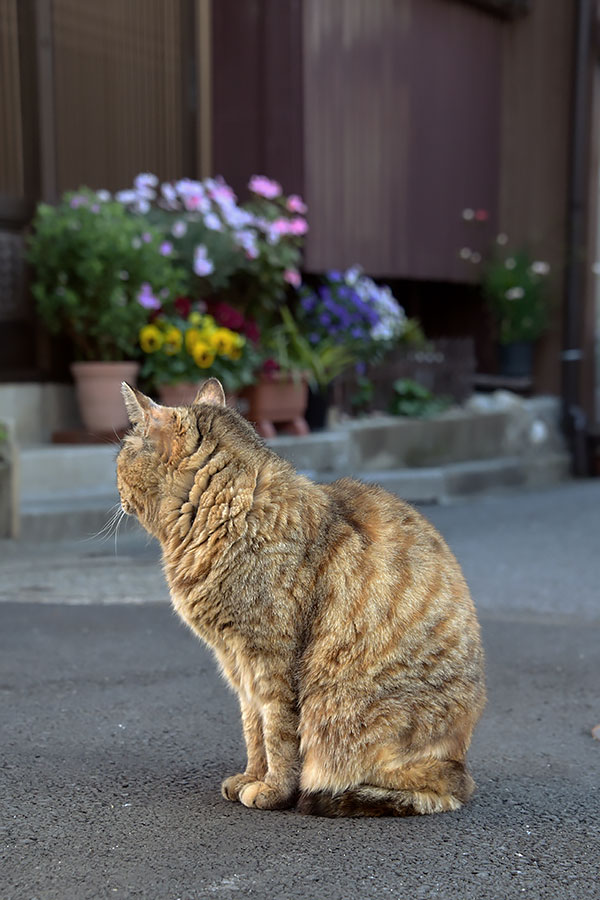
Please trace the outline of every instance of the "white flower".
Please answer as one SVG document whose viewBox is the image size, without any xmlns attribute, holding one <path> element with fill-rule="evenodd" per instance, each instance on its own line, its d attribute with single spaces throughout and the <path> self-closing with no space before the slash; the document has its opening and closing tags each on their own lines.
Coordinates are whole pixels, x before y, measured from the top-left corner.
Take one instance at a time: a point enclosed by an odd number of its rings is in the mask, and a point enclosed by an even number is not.
<svg viewBox="0 0 600 900">
<path fill-rule="evenodd" d="M 534 261 L 531 265 L 531 272 L 538 275 L 547 275 L 550 271 L 550 267 L 548 263 L 544 261 Z"/>
<path fill-rule="evenodd" d="M 461 259 L 465 260 L 469 260 L 471 257 L 472 253 L 471 249 L 467 247 L 464 247 L 459 251 L 459 255 Z"/>
<path fill-rule="evenodd" d="M 471 254 L 471 256 L 470 260 L 473 264 L 477 264 L 481 262 L 482 257 L 480 253 L 479 252 L 475 252 Z"/>
<path fill-rule="evenodd" d="M 125 205 L 128 205 L 137 202 L 137 193 L 133 190 L 123 190 L 118 192 L 115 196 L 117 201 Z"/>
<path fill-rule="evenodd" d="M 134 182 L 135 187 L 139 190 L 141 188 L 155 188 L 158 184 L 158 180 L 157 176 L 151 173 L 140 173 L 135 177 Z"/>
<path fill-rule="evenodd" d="M 505 260 L 505 268 L 512 270 L 516 267 L 516 260 L 512 257 L 510 257 Z"/>
<path fill-rule="evenodd" d="M 473 209 L 469 208 L 465 208 L 462 212 L 462 218 L 466 221 L 470 221 L 474 219 L 475 213 Z"/>
<path fill-rule="evenodd" d="M 214 265 L 207 255 L 207 248 L 203 245 L 197 245 L 195 249 L 193 267 L 195 274 L 201 277 L 209 275 L 214 272 Z"/>
<path fill-rule="evenodd" d="M 522 299 L 525 295 L 525 292 L 523 288 L 519 286 L 514 287 L 509 289 L 505 292 L 505 297 L 510 300 Z"/>
<path fill-rule="evenodd" d="M 111 194 L 109 191 L 100 189 L 96 193 L 97 199 L 101 202 L 109 202 L 111 199 Z"/>
<path fill-rule="evenodd" d="M 600 274 L 600 262 L 595 262 L 592 266 L 592 271 L 594 275 L 599 276 Z"/>
<path fill-rule="evenodd" d="M 223 227 L 222 223 L 218 216 L 212 212 L 208 212 L 204 217 L 204 224 L 208 229 L 217 231 L 221 231 Z"/>
<path fill-rule="evenodd" d="M 171 232 L 175 238 L 180 238 L 184 236 L 187 230 L 187 225 L 185 221 L 180 219 L 175 221 L 171 229 Z"/>
<path fill-rule="evenodd" d="M 175 189 L 171 184 L 167 183 L 163 183 L 161 186 L 161 193 L 168 207 L 173 208 L 178 208 L 178 200 L 177 193 Z"/>
<path fill-rule="evenodd" d="M 496 243 L 499 245 L 503 246 L 507 244 L 508 242 L 508 237 L 505 233 L 501 233 L 497 235 L 496 239 Z"/>
</svg>

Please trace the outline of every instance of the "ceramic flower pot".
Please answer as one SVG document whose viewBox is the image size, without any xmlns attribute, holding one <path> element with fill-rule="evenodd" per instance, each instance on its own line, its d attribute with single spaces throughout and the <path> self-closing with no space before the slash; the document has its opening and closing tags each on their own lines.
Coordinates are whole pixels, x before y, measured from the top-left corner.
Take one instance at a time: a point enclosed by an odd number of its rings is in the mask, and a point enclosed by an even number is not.
<svg viewBox="0 0 600 900">
<path fill-rule="evenodd" d="M 111 362 L 77 362 L 71 364 L 71 370 L 75 383 L 80 413 L 83 422 L 88 431 L 99 434 L 117 434 L 128 427 L 129 421 L 121 394 L 121 384 L 124 380 L 131 385 L 135 385 L 140 364 L 133 361 Z"/>
<path fill-rule="evenodd" d="M 280 426 L 288 433 L 300 435 L 308 434 L 310 430 L 304 418 L 308 397 L 308 387 L 306 381 L 281 373 L 275 373 L 269 376 L 262 376 L 258 382 L 242 393 L 248 405 L 243 414 L 253 422 L 258 433 L 264 437 L 272 437 L 277 434 L 276 425 Z"/>
<path fill-rule="evenodd" d="M 531 377 L 533 369 L 533 342 L 529 341 L 515 341 L 505 344 L 501 344 L 499 349 L 500 353 L 500 374 L 509 377 Z"/>
</svg>

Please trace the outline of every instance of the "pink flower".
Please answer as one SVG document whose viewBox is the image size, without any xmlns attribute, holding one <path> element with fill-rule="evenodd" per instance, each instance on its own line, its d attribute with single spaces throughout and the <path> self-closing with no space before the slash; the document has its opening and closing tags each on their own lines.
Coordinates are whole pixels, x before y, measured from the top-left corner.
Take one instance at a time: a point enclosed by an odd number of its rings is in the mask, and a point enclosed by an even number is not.
<svg viewBox="0 0 600 900">
<path fill-rule="evenodd" d="M 480 222 L 487 221 L 489 217 L 488 211 L 484 209 L 477 209 L 474 214 L 475 220 Z"/>
<path fill-rule="evenodd" d="M 295 288 L 299 287 L 301 283 L 301 278 L 300 274 L 297 270 L 293 269 L 286 269 L 284 273 L 284 280 Z"/>
<path fill-rule="evenodd" d="M 281 185 L 276 181 L 260 175 L 252 176 L 248 185 L 249 189 L 254 193 L 267 199 L 273 199 L 281 195 L 282 191 Z"/>
<path fill-rule="evenodd" d="M 308 224 L 306 220 L 300 217 L 294 217 L 290 222 L 288 228 L 288 233 L 294 235 L 303 235 L 307 233 L 308 229 Z"/>
<path fill-rule="evenodd" d="M 211 196 L 217 203 L 227 205 L 235 202 L 236 196 L 233 190 L 226 183 L 220 183 L 210 190 Z"/>
<path fill-rule="evenodd" d="M 307 212 L 307 206 L 299 195 L 290 195 L 287 201 L 286 206 L 289 211 L 293 213 L 297 213 L 302 215 Z"/>
</svg>

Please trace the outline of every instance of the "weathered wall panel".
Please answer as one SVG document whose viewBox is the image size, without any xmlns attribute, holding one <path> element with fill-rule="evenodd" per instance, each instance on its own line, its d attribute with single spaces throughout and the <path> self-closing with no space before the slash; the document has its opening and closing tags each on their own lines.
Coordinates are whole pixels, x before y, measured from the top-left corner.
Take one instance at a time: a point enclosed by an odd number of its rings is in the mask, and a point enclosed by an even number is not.
<svg viewBox="0 0 600 900">
<path fill-rule="evenodd" d="M 568 170 L 570 148 L 573 38 L 575 4 L 570 0 L 553 0 L 552 3 L 533 3 L 531 14 L 503 28 L 503 86 L 501 160 L 500 223 L 514 245 L 527 244 L 538 258 L 549 261 L 552 267 L 551 282 L 552 326 L 538 353 L 536 382 L 542 390 L 558 392 L 560 388 L 560 354 L 567 216 Z"/>
<path fill-rule="evenodd" d="M 312 228 L 307 247 L 307 266 L 313 270 L 348 265 L 358 260 L 373 274 L 411 278 L 462 280 L 469 277 L 457 254 L 463 242 L 461 212 L 467 206 L 484 207 L 491 212 L 490 230 L 497 207 L 500 112 L 501 23 L 487 14 L 442 0 L 328 0 L 304 0 L 304 65 L 305 173 Z"/>
<path fill-rule="evenodd" d="M 189 146 L 184 146 L 185 122 L 182 48 L 186 45 L 182 23 L 182 3 L 153 0 L 54 0 L 53 11 L 56 128 L 57 140 L 57 182 L 59 191 L 85 184 L 112 189 L 127 187 L 138 171 L 154 171 L 162 178 L 172 178 L 193 173 Z"/>
<path fill-rule="evenodd" d="M 243 195 L 251 174 L 266 174 L 281 181 L 287 193 L 303 191 L 302 57 L 301 24 L 302 0 L 219 0 L 212 5 L 213 29 L 213 168 L 230 182 L 237 192 Z"/>
</svg>

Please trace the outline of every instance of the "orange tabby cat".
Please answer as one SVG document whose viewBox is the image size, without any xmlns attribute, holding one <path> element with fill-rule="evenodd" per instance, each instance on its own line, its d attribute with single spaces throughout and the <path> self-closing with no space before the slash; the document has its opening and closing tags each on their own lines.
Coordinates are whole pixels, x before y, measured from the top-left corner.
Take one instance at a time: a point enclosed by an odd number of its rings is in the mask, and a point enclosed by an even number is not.
<svg viewBox="0 0 600 900">
<path fill-rule="evenodd" d="M 300 811 L 327 816 L 401 816 L 459 809 L 475 788 L 465 766 L 465 754 L 485 700 L 482 646 L 475 611 L 458 564 L 440 535 L 417 511 L 383 490 L 345 478 L 329 486 L 312 483 L 266 447 L 245 419 L 227 407 L 220 382 L 210 378 L 191 407 L 165 408 L 124 384 L 123 395 L 134 428 L 125 438 L 116 463 L 122 507 L 161 542 L 166 577 L 176 611 L 211 647 L 239 698 L 248 759 L 245 772 L 225 779 L 222 794 L 251 808 L 278 809 L 298 804 Z"/>
</svg>

